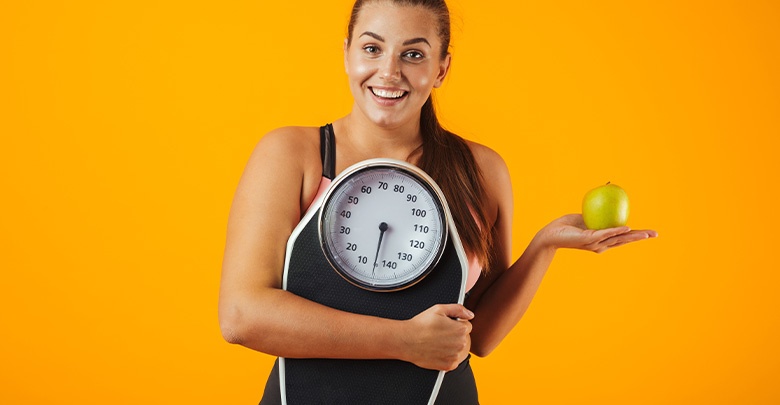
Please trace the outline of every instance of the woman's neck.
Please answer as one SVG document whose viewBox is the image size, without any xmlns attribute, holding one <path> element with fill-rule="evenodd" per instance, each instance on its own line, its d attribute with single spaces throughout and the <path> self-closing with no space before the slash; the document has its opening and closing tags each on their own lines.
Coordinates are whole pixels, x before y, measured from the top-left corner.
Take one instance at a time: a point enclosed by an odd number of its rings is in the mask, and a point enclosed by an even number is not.
<svg viewBox="0 0 780 405">
<path fill-rule="evenodd" d="M 377 157 L 383 157 L 404 160 L 410 160 L 423 143 L 420 131 L 419 120 L 413 120 L 395 127 L 385 127 L 377 125 L 361 114 L 353 112 L 348 115 L 334 122 L 334 130 L 338 137 L 338 143 L 345 147 L 340 150 L 354 159 L 359 160 Z"/>
</svg>

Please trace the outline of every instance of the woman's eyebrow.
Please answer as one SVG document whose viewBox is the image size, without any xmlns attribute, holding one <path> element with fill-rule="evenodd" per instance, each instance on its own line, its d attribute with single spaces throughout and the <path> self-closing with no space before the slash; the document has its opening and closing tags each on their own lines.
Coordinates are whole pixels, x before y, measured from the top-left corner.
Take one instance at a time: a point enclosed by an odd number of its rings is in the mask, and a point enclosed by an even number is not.
<svg viewBox="0 0 780 405">
<path fill-rule="evenodd" d="M 361 37 L 364 36 L 368 36 L 373 38 L 379 41 L 383 42 L 385 41 L 383 37 L 375 33 L 368 31 L 366 31 L 360 35 Z"/>
<path fill-rule="evenodd" d="M 425 38 L 421 37 L 417 37 L 419 38 L 414 38 L 406 41 L 404 42 L 403 43 L 404 46 L 419 43 L 424 43 L 428 45 L 429 46 L 431 46 L 429 42 Z"/>
<path fill-rule="evenodd" d="M 418 37 L 404 41 L 403 44 L 405 46 L 420 43 L 424 43 L 431 46 L 428 40 L 422 37 Z M 366 31 L 359 36 L 368 36 L 373 38 L 381 42 L 385 42 L 385 39 L 381 36 L 375 33 L 368 31 Z"/>
</svg>

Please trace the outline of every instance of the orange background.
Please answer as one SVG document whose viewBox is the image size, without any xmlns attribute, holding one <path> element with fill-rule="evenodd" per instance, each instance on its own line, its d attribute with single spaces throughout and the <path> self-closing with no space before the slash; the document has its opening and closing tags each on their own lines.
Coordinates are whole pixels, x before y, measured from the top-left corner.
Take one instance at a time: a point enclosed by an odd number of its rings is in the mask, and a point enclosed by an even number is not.
<svg viewBox="0 0 780 405">
<path fill-rule="evenodd" d="M 519 255 L 534 233 L 553 218 L 579 210 L 583 193 L 609 180 L 626 188 L 633 204 L 629 226 L 656 229 L 661 237 L 597 255 L 579 251 L 560 251 L 527 315 L 491 356 L 473 361 L 483 404 L 642 403 L 770 404 L 780 402 L 780 301 L 777 256 L 780 93 L 780 6 L 774 1 L 502 1 L 451 0 L 455 26 L 453 71 L 438 95 L 444 123 L 454 131 L 499 150 L 511 169 L 516 194 L 515 253 Z M 340 54 L 351 1 L 266 2 L 262 1 L 31 1 L 3 1 L 0 11 L 0 262 L 3 280 L 0 297 L 0 403 L 159 404 L 252 404 L 258 401 L 273 358 L 222 341 L 216 314 L 221 257 L 232 194 L 254 144 L 270 129 L 285 125 L 320 125 L 348 113 L 351 103 Z"/>
</svg>

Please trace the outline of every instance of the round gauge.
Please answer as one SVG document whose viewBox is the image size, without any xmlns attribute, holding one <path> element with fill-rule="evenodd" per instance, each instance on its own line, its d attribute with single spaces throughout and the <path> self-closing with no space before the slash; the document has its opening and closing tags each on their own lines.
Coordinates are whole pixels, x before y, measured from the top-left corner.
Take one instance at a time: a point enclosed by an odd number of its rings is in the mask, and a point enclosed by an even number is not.
<svg viewBox="0 0 780 405">
<path fill-rule="evenodd" d="M 372 159 L 354 165 L 336 178 L 325 196 L 319 219 L 319 231 L 320 241 L 326 258 L 338 273 L 355 286 L 374 291 L 394 291 L 406 288 L 418 282 L 434 268 L 443 253 L 448 233 L 443 194 L 433 180 L 420 169 L 406 162 L 388 159 Z"/>
</svg>

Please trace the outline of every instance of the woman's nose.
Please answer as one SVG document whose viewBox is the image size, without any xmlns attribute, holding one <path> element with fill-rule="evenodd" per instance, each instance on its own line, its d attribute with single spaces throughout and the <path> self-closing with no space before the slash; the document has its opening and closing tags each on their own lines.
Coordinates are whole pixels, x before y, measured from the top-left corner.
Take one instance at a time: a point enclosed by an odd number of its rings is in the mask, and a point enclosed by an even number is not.
<svg viewBox="0 0 780 405">
<path fill-rule="evenodd" d="M 400 65 L 397 59 L 393 57 L 389 57 L 384 60 L 380 69 L 380 77 L 387 81 L 396 81 L 400 79 Z"/>
</svg>

